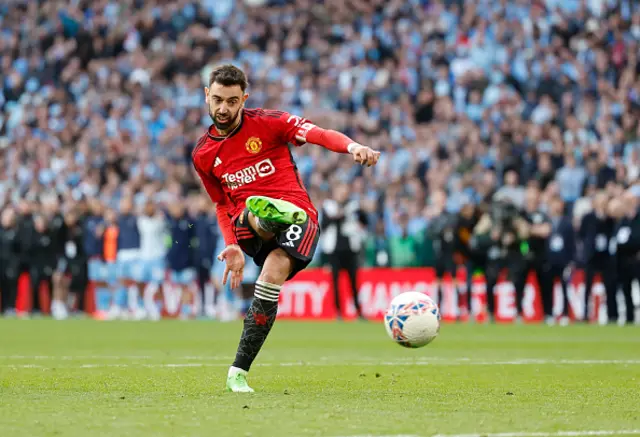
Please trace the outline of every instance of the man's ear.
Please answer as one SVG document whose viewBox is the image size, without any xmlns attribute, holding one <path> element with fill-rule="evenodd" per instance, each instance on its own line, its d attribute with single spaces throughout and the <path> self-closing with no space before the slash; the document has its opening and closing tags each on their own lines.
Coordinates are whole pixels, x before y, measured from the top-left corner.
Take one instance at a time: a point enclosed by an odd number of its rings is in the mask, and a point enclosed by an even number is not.
<svg viewBox="0 0 640 437">
<path fill-rule="evenodd" d="M 205 98 L 205 102 L 206 102 L 208 106 L 209 103 L 209 89 L 208 87 L 204 87 Z"/>
<path fill-rule="evenodd" d="M 247 100 L 249 96 L 248 92 L 247 94 L 246 92 L 243 97 L 242 101 L 243 105 Z"/>
</svg>

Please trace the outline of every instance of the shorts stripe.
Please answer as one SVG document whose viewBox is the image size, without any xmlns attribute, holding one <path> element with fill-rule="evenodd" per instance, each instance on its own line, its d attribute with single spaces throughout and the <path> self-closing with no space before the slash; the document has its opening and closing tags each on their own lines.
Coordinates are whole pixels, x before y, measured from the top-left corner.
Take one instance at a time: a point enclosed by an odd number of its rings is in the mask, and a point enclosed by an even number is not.
<svg viewBox="0 0 640 437">
<path fill-rule="evenodd" d="M 314 222 L 309 222 L 309 229 L 311 229 L 311 232 L 309 233 L 309 237 L 305 239 L 304 243 L 301 245 L 300 252 L 303 256 L 307 257 L 308 256 L 314 240 L 317 233 L 317 226 Z"/>
<path fill-rule="evenodd" d="M 299 254 L 303 254 L 304 247 L 306 246 L 308 239 L 308 238 L 311 233 L 311 229 L 312 223 L 313 222 L 309 221 L 303 237 L 301 242 L 298 248 Z"/>
<path fill-rule="evenodd" d="M 303 256 L 307 257 L 313 244 L 317 231 L 317 227 L 316 223 L 310 222 L 311 231 L 309 236 L 302 251 L 301 252 Z"/>
</svg>

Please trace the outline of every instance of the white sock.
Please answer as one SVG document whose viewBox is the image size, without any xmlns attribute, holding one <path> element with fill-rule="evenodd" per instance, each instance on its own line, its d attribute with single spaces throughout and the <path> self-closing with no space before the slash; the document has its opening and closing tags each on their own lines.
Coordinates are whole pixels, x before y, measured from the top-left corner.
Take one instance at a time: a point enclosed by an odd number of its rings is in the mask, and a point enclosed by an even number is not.
<svg viewBox="0 0 640 437">
<path fill-rule="evenodd" d="M 229 368 L 228 377 L 232 377 L 238 374 L 242 374 L 246 376 L 248 373 L 248 372 L 242 369 L 237 367 L 232 366 Z"/>
</svg>

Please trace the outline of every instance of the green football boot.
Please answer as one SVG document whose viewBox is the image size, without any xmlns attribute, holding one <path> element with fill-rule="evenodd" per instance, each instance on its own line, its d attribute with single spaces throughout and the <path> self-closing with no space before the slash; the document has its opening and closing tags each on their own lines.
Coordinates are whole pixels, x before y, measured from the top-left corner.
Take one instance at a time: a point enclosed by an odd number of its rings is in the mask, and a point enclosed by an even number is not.
<svg viewBox="0 0 640 437">
<path fill-rule="evenodd" d="M 306 211 L 287 201 L 263 196 L 251 196 L 246 201 L 246 205 L 248 209 L 258 220 L 260 226 L 264 231 L 277 233 L 285 230 L 291 225 L 301 225 L 305 223 L 308 217 Z"/>
<path fill-rule="evenodd" d="M 252 393 L 255 391 L 248 385 L 246 377 L 246 373 L 239 372 L 234 375 L 229 375 L 227 379 L 226 386 L 228 392 L 243 393 Z"/>
</svg>

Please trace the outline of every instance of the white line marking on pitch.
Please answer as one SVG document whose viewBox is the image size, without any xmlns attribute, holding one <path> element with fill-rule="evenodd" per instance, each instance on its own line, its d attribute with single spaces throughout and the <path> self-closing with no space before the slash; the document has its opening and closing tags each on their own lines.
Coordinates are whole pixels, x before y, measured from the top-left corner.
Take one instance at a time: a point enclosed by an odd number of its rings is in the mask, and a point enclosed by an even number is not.
<svg viewBox="0 0 640 437">
<path fill-rule="evenodd" d="M 574 431 L 542 432 L 517 432 L 495 433 L 460 434 L 437 434 L 431 437 L 566 437 L 599 436 L 624 435 L 640 435 L 640 429 L 638 430 L 596 430 Z M 369 434 L 365 435 L 347 436 L 350 437 L 421 437 L 417 435 L 380 435 Z"/>
<path fill-rule="evenodd" d="M 429 366 L 465 365 L 476 366 L 507 365 L 610 365 L 640 365 L 640 360 L 526 360 L 504 361 L 477 361 L 459 360 L 457 361 L 387 361 L 377 362 L 373 361 L 363 362 L 294 362 L 272 363 L 257 363 L 256 366 L 272 367 L 270 366 L 291 367 L 305 366 L 314 367 L 324 367 L 336 365 L 353 366 L 401 366 L 406 365 Z M 192 362 L 190 363 L 81 363 L 76 365 L 69 363 L 59 363 L 47 365 L 31 364 L 11 364 L 1 363 L 0 367 L 19 369 L 24 368 L 40 368 L 44 369 L 53 367 L 76 368 L 106 368 L 110 367 L 121 368 L 135 367 L 158 368 L 217 367 L 225 367 L 229 364 L 225 362 Z M 123 360 L 129 358 L 124 356 Z"/>
<path fill-rule="evenodd" d="M 640 429 L 633 430 L 595 430 L 573 431 L 543 432 L 516 432 L 494 433 L 461 434 L 438 434 L 432 437 L 569 437 L 592 436 L 630 435 L 640 435 Z"/>
</svg>

